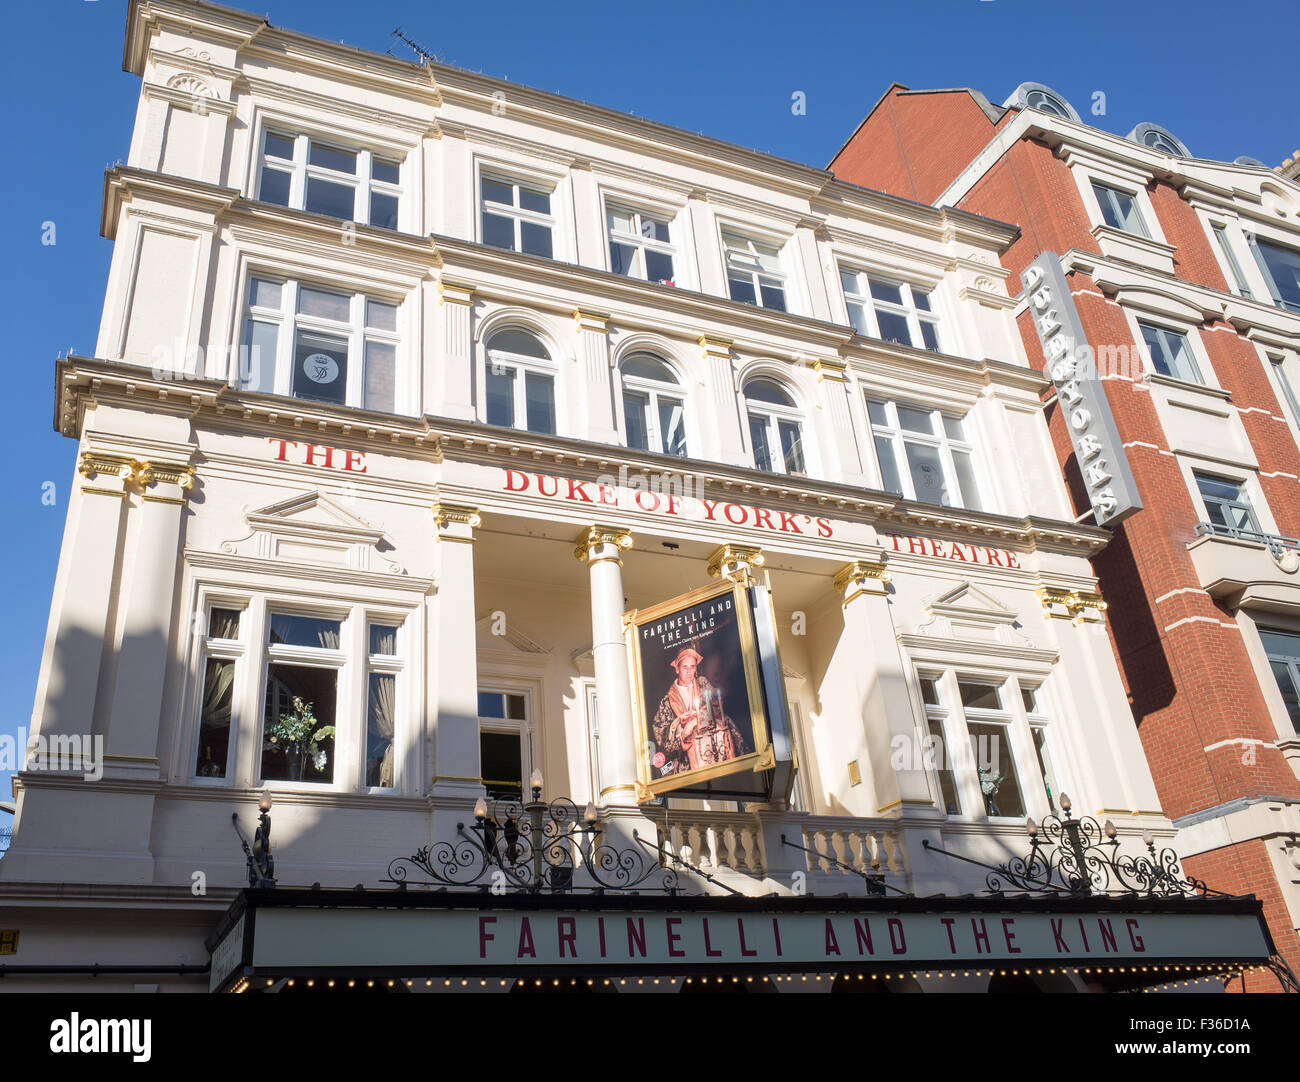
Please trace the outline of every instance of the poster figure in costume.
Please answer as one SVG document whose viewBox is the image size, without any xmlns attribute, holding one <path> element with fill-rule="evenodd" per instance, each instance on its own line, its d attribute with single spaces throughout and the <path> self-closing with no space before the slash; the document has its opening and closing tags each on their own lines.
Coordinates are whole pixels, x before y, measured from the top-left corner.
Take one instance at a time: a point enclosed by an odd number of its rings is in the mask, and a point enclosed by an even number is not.
<svg viewBox="0 0 1300 1082">
<path fill-rule="evenodd" d="M 677 677 L 661 700 L 652 723 L 653 734 L 658 748 L 653 764 L 657 774 L 662 775 L 709 767 L 746 754 L 749 750 L 737 726 L 724 712 L 721 692 L 697 671 L 704 657 L 691 646 L 681 649 L 670 663 Z"/>
</svg>

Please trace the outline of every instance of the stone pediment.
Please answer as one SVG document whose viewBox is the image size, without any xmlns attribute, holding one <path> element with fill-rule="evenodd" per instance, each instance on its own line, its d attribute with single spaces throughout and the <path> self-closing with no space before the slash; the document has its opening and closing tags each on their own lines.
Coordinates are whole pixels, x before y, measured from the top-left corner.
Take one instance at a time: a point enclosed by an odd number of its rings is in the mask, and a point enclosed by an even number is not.
<svg viewBox="0 0 1300 1082">
<path fill-rule="evenodd" d="M 967 581 L 923 602 L 930 618 L 918 628 L 918 633 L 929 638 L 977 640 L 1000 643 L 1010 646 L 1028 645 L 1029 640 L 1019 632 L 1018 614 L 978 587 Z"/>
<path fill-rule="evenodd" d="M 532 655 L 549 655 L 551 648 L 535 639 L 519 628 L 515 622 L 510 620 L 504 610 L 494 610 L 484 615 L 476 621 L 476 639 L 480 649 L 499 651 L 503 650 Z"/>
<path fill-rule="evenodd" d="M 406 570 L 382 554 L 393 551 L 393 546 L 382 530 L 356 515 L 329 497 L 314 490 L 256 509 L 245 509 L 244 518 L 251 532 L 242 538 L 225 542 L 220 546 L 225 553 L 299 563 L 323 564 L 404 574 Z"/>
</svg>

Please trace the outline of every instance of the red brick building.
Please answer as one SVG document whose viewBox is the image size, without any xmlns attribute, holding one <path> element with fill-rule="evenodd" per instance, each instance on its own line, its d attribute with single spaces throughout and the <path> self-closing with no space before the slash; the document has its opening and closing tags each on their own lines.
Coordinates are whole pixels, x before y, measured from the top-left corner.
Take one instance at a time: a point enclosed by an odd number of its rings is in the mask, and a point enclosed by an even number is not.
<svg viewBox="0 0 1300 1082">
<path fill-rule="evenodd" d="M 1017 277 L 1043 252 L 1058 254 L 1144 507 L 1115 527 L 1113 540 L 1094 561 L 1109 611 L 1110 633 L 1164 809 L 1180 830 L 1175 843 L 1189 871 L 1218 889 L 1262 897 L 1277 946 L 1295 971 L 1300 965 L 1300 522 L 1300 185 L 1246 157 L 1229 164 L 1194 158 L 1172 132 L 1144 123 L 1123 138 L 1084 124 L 1071 104 L 1042 84 L 1024 84 L 1000 107 L 971 89 L 916 91 L 894 84 L 829 164 L 840 179 L 940 206 L 948 205 L 1017 224 L 1023 232 L 1002 259 Z M 1063 413 L 1054 395 L 1045 400 L 1055 445 L 1082 518 L 1091 510 Z M 1045 366 L 1038 335 L 1023 291 L 1018 316 L 1030 363 Z M 1247 990 L 1277 988 L 1270 975 L 1247 977 Z"/>
</svg>

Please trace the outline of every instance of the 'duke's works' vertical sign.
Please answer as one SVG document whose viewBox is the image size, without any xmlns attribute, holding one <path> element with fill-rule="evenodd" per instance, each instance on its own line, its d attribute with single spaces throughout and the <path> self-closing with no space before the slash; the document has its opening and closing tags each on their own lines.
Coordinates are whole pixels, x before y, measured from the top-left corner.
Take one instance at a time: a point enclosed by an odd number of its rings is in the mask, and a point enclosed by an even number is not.
<svg viewBox="0 0 1300 1082">
<path fill-rule="evenodd" d="M 1046 371 L 1054 385 L 1098 525 L 1115 525 L 1143 507 L 1097 371 L 1094 351 L 1088 343 L 1056 252 L 1043 252 L 1021 275 L 1030 311 L 1046 358 Z"/>
</svg>

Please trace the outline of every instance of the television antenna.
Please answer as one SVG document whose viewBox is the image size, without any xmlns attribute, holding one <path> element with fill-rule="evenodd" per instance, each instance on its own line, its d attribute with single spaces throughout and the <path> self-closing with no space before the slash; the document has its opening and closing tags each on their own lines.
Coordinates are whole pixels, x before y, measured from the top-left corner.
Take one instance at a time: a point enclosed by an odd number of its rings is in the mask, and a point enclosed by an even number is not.
<svg viewBox="0 0 1300 1082">
<path fill-rule="evenodd" d="M 391 36 L 398 38 L 423 59 L 426 63 L 443 63 L 442 58 L 426 50 L 417 42 L 405 34 L 400 26 L 392 32 Z M 391 47 L 388 51 L 391 56 Z"/>
</svg>

